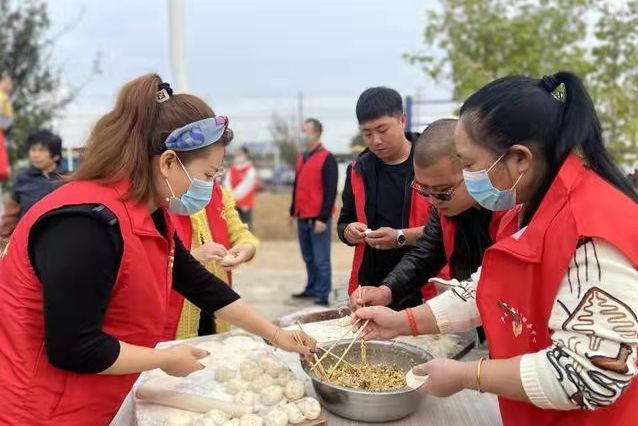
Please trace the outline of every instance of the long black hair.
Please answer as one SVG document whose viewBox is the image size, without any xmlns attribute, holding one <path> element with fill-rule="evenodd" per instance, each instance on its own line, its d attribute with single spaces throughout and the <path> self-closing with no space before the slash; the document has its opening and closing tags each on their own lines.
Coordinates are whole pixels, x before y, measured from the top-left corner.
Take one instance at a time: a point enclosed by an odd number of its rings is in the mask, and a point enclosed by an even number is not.
<svg viewBox="0 0 638 426">
<path fill-rule="evenodd" d="M 522 223 L 526 225 L 537 209 L 563 163 L 571 152 L 580 151 L 589 167 L 609 183 L 638 203 L 638 193 L 616 165 L 604 146 L 600 123 L 592 101 L 579 77 L 569 72 L 560 72 L 538 79 L 521 76 L 512 76 L 498 79 L 488 84 L 468 98 L 461 108 L 460 113 L 466 130 L 475 142 L 499 154 L 504 154 L 511 145 L 520 144 L 528 146 L 543 156 L 545 168 L 541 182 L 526 207 Z M 557 90 L 562 83 L 564 91 Z"/>
</svg>

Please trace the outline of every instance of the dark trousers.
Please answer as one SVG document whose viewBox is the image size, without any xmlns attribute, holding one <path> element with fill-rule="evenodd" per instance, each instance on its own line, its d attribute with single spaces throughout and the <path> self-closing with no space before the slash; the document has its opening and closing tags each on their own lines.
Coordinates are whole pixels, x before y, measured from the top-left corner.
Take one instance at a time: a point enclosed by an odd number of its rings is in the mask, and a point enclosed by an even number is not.
<svg viewBox="0 0 638 426">
<path fill-rule="evenodd" d="M 238 207 L 236 207 L 236 209 L 242 222 L 247 225 L 250 230 L 252 231 L 252 210 L 250 209 L 242 209 Z"/>
<path fill-rule="evenodd" d="M 308 281 L 305 290 L 306 293 L 313 295 L 318 302 L 323 302 L 327 301 L 331 290 L 331 262 L 330 258 L 331 244 L 331 219 L 327 223 L 327 229 L 320 233 L 315 233 L 314 228 L 315 220 L 299 219 L 297 224 L 298 230 L 298 235 L 302 256 L 307 268 Z"/>
</svg>

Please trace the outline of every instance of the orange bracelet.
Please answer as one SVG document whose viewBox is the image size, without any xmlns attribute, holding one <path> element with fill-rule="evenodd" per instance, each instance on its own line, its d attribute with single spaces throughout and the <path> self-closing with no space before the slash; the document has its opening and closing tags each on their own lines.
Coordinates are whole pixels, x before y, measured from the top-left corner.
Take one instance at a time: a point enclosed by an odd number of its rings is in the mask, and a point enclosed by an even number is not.
<svg viewBox="0 0 638 426">
<path fill-rule="evenodd" d="M 408 308 L 405 310 L 409 325 L 413 336 L 417 336 L 419 334 L 416 320 L 413 312 L 411 308 Z"/>
</svg>

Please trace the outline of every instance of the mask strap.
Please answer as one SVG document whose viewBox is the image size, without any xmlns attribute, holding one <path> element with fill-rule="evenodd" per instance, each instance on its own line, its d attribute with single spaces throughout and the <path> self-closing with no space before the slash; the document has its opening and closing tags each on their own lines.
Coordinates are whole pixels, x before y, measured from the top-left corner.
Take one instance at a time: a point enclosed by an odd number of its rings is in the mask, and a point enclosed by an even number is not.
<svg viewBox="0 0 638 426">
<path fill-rule="evenodd" d="M 176 198 L 173 190 L 172 189 L 172 188 L 168 180 L 168 179 L 165 178 L 165 180 L 166 182 L 172 197 L 175 198 Z"/>
<path fill-rule="evenodd" d="M 515 189 L 515 188 L 518 184 L 525 174 L 525 172 L 523 172 L 515 182 L 513 186 L 509 189 L 511 190 Z"/>
<path fill-rule="evenodd" d="M 193 180 L 190 176 L 188 172 L 182 162 L 178 155 L 176 153 L 176 158 L 177 158 L 183 170 L 190 181 L 192 184 Z"/>
<path fill-rule="evenodd" d="M 486 173 L 489 173 L 496 165 L 497 164 L 504 158 L 507 153 L 504 153 L 487 169 Z"/>
</svg>

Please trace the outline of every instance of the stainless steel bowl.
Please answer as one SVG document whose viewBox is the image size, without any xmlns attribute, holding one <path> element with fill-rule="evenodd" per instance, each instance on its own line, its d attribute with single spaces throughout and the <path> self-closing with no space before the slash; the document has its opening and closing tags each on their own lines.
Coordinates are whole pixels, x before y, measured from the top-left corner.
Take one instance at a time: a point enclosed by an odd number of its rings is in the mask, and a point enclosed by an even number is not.
<svg viewBox="0 0 638 426">
<path fill-rule="evenodd" d="M 418 408 L 422 396 L 414 390 L 407 388 L 401 390 L 381 392 L 373 392 L 337 386 L 324 381 L 312 372 L 309 364 L 302 362 L 303 369 L 310 376 L 319 400 L 327 410 L 339 416 L 356 421 L 371 422 L 388 422 L 404 418 L 414 413 Z M 426 362 L 433 358 L 428 352 L 418 347 L 409 344 L 393 341 L 370 341 L 367 345 L 367 359 L 370 364 L 383 364 L 392 365 L 407 371 L 419 364 Z M 344 359 L 352 363 L 359 363 L 361 359 L 360 344 L 355 343 Z M 331 351 L 336 355 L 340 356 L 350 342 L 343 340 Z M 324 367 L 331 366 L 337 361 L 331 357 L 327 357 L 321 362 Z M 331 344 L 324 345 L 327 349 Z"/>
</svg>

